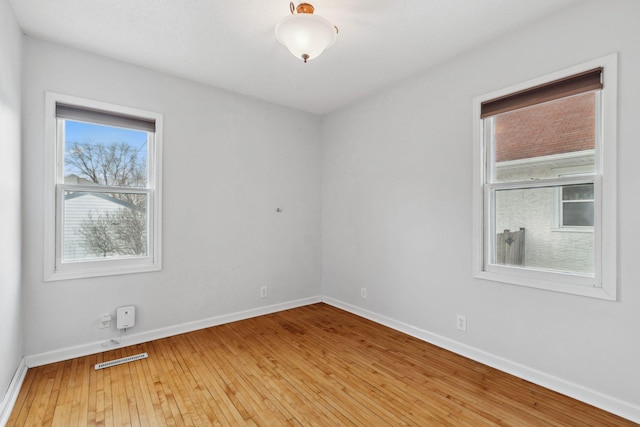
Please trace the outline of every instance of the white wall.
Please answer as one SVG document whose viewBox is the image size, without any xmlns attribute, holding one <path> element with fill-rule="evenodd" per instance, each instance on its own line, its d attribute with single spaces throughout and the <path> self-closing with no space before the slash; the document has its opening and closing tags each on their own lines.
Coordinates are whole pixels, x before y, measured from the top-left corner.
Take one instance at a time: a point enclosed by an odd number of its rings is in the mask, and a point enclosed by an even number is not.
<svg viewBox="0 0 640 427">
<path fill-rule="evenodd" d="M 21 222 L 20 137 L 21 115 L 21 77 L 20 70 L 22 51 L 22 33 L 16 22 L 8 0 L 0 0 L 0 237 L 0 396 L 1 403 L 23 355 L 20 275 L 21 257 L 21 242 L 20 238 Z"/>
<path fill-rule="evenodd" d="M 321 291 L 321 120 L 317 117 L 58 45 L 24 37 L 24 159 L 24 241 L 25 351 L 27 355 L 41 354 L 108 339 L 111 331 L 97 329 L 98 316 L 122 305 L 137 305 L 137 324 L 128 333 L 134 334 L 319 295 Z M 161 272 L 53 282 L 43 282 L 43 192 L 44 144 L 53 142 L 44 135 L 45 90 L 164 113 L 163 268 Z M 269 298 L 259 299 L 260 286 L 269 286 Z"/>
<path fill-rule="evenodd" d="M 323 126 L 323 294 L 359 310 L 397 321 L 483 352 L 578 389 L 585 388 L 592 397 L 601 394 L 608 403 L 629 409 L 640 421 L 640 362 L 640 284 L 637 267 L 640 251 L 640 240 L 637 160 L 640 156 L 640 79 L 640 25 L 640 2 L 633 0 L 587 1 L 465 54 L 430 71 L 324 117 Z M 472 279 L 472 98 L 612 53 L 619 52 L 618 179 L 619 301 L 613 302 Z M 467 315 L 468 333 L 455 330 L 457 313 Z M 368 288 L 368 299 L 360 299 L 360 287 Z"/>
</svg>

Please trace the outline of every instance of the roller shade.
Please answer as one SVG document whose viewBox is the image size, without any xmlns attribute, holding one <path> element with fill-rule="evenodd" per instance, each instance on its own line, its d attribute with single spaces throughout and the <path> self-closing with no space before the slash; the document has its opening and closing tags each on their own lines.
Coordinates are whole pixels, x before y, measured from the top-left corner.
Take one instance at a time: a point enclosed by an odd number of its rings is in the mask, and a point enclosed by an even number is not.
<svg viewBox="0 0 640 427">
<path fill-rule="evenodd" d="M 603 88 L 602 79 L 603 68 L 598 68 L 567 77 L 517 92 L 504 96 L 483 102 L 481 105 L 481 118 L 483 118 L 514 110 L 573 95 Z"/>
<path fill-rule="evenodd" d="M 56 117 L 58 118 L 71 120 L 125 128 L 151 132 L 155 132 L 155 120 L 147 118 L 123 115 L 111 112 L 84 108 L 66 104 L 56 103 Z"/>
</svg>

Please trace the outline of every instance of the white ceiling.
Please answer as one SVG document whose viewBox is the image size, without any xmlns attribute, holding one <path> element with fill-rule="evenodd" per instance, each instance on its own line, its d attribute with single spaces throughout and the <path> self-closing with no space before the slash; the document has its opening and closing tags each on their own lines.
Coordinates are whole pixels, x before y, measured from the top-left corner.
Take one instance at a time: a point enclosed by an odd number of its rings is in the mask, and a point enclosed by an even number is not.
<svg viewBox="0 0 640 427">
<path fill-rule="evenodd" d="M 578 0 L 311 0 L 316 12 L 338 26 L 340 31 L 336 43 L 319 57 L 305 64 L 276 41 L 274 33 L 275 24 L 290 13 L 288 0 L 10 0 L 19 23 L 26 34 L 67 45 L 308 112 L 323 114 L 345 105 L 367 94 L 447 60 L 482 43 L 555 12 Z"/>
</svg>

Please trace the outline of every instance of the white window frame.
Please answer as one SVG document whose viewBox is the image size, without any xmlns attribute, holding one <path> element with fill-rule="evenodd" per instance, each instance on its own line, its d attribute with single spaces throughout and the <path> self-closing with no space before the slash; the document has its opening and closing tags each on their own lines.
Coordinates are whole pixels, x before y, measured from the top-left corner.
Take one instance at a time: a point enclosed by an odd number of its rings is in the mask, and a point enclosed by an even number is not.
<svg viewBox="0 0 640 427">
<path fill-rule="evenodd" d="M 473 150 L 474 154 L 473 189 L 473 276 L 481 279 L 608 300 L 617 300 L 617 229 L 616 214 L 617 200 L 616 196 L 617 122 L 617 55 L 616 53 L 510 87 L 473 98 Z M 603 67 L 603 87 L 600 91 L 601 113 L 601 126 L 597 128 L 599 145 L 596 150 L 595 163 L 595 174 L 591 176 L 594 186 L 594 235 L 595 271 L 593 277 L 575 274 L 493 264 L 489 263 L 490 250 L 492 241 L 490 222 L 493 214 L 490 205 L 490 192 L 505 188 L 514 188 L 513 183 L 488 185 L 486 178 L 490 173 L 486 155 L 484 121 L 481 117 L 481 103 L 590 70 L 597 67 Z M 538 180 L 534 183 L 518 182 L 516 187 L 524 188 L 585 183 L 585 176 Z"/>
<path fill-rule="evenodd" d="M 45 167 L 44 281 L 52 281 L 156 271 L 162 270 L 161 242 L 162 146 L 163 115 L 159 113 L 51 92 L 45 94 L 45 130 L 46 134 Z M 56 104 L 70 105 L 89 110 L 102 111 L 119 115 L 155 121 L 155 136 L 149 141 L 148 170 L 148 186 L 143 193 L 148 195 L 148 250 L 146 256 L 117 259 L 107 259 L 67 262 L 61 261 L 62 245 L 61 231 L 62 227 L 62 199 L 64 192 L 63 174 L 64 160 L 63 155 L 64 143 L 59 124 L 63 120 L 56 117 Z M 140 192 L 136 189 L 132 188 L 132 192 Z"/>
</svg>

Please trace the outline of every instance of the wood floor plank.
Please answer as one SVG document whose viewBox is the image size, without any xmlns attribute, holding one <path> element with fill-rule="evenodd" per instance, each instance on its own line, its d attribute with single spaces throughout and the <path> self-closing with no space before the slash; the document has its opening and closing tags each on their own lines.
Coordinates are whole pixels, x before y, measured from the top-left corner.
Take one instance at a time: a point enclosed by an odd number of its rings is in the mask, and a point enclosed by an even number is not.
<svg viewBox="0 0 640 427">
<path fill-rule="evenodd" d="M 138 402 L 139 416 L 141 426 L 158 425 L 159 423 L 155 415 L 155 409 L 152 390 L 147 387 L 146 377 L 147 377 L 143 369 L 144 364 L 134 363 L 129 365 L 131 382 L 133 389 L 133 395 L 136 402 Z M 131 348 L 131 354 L 139 354 L 145 352 L 144 346 L 135 346 Z"/>
<path fill-rule="evenodd" d="M 165 392 L 165 385 L 163 384 L 162 367 L 157 362 L 157 357 L 145 359 L 147 368 L 149 369 L 150 376 L 147 380 L 147 383 L 157 399 L 159 407 L 154 404 L 157 418 L 164 420 L 167 426 L 175 426 L 176 424 L 173 418 Z M 148 350 L 152 355 L 157 353 L 154 343 L 148 343 Z M 148 383 L 150 379 L 153 383 Z"/>
<path fill-rule="evenodd" d="M 189 348 L 181 336 L 178 341 L 169 343 L 171 350 L 168 354 L 168 361 L 171 367 L 171 371 L 173 378 L 173 386 L 176 391 L 176 395 L 180 397 L 178 401 L 181 414 L 183 414 L 186 425 L 201 425 L 205 423 L 206 419 L 200 419 L 201 413 L 198 408 L 198 399 L 188 381 L 188 373 L 184 356 L 188 356 L 182 353 L 185 348 Z"/>
<path fill-rule="evenodd" d="M 280 404 L 280 411 L 290 413 L 294 421 L 303 425 L 313 425 L 313 419 L 308 416 L 297 408 L 313 407 L 313 403 L 308 400 L 308 394 L 301 385 L 301 375 L 288 375 L 287 370 L 279 369 L 278 360 L 273 353 L 273 349 L 269 342 L 262 338 L 259 329 L 243 323 L 241 328 L 235 328 L 236 334 L 243 340 L 251 340 L 262 345 L 260 346 L 248 346 L 247 350 L 252 356 L 257 366 L 260 370 L 261 379 L 260 383 L 264 385 L 270 395 L 278 397 L 272 401 L 276 404 Z M 348 425 L 348 420 L 331 410 L 331 406 L 326 401 L 327 405 L 319 405 L 318 410 L 315 415 L 316 419 L 323 419 L 327 424 Z M 272 351 L 264 351 L 265 347 Z"/>
<path fill-rule="evenodd" d="M 185 426 L 184 421 L 179 411 L 175 396 L 174 390 L 171 385 L 171 377 L 164 360 L 164 353 L 169 350 L 164 347 L 166 342 L 164 339 L 162 342 L 163 346 L 153 346 L 157 349 L 152 352 L 153 357 L 152 362 L 154 364 L 157 377 L 156 390 L 162 403 L 164 416 L 170 426 Z"/>
<path fill-rule="evenodd" d="M 324 304 L 307 306 L 80 358 L 29 369 L 7 426 L 20 426 L 289 426 L 435 425 L 443 426 L 630 426 L 634 423 L 367 320 Z M 93 364 L 148 352 L 148 358 L 95 371 Z"/>
<path fill-rule="evenodd" d="M 204 367 L 204 363 L 196 346 L 195 342 L 190 339 L 191 335 L 183 335 L 183 343 L 187 348 L 189 357 L 184 357 L 182 361 L 184 378 L 186 390 L 191 394 L 194 400 L 195 408 L 199 422 L 203 425 L 220 426 L 229 424 L 223 413 L 224 406 L 218 405 L 216 396 L 204 382 L 200 370 Z"/>
<path fill-rule="evenodd" d="M 136 369 L 130 364 L 123 364 L 122 368 L 125 386 L 125 394 L 127 399 L 129 415 L 132 426 L 139 426 L 150 425 L 146 421 L 146 413 L 144 410 L 144 400 L 142 399 L 138 400 L 135 391 L 132 375 L 132 369 Z M 134 349 L 130 348 L 126 355 L 132 355 L 136 354 Z M 138 403 L 138 401 L 140 404 L 140 408 Z"/>
<path fill-rule="evenodd" d="M 103 374 L 104 394 L 104 422 L 106 426 L 111 426 L 116 425 L 114 419 L 114 406 L 119 404 L 114 400 L 114 396 L 112 384 L 112 369 L 102 369 Z M 111 351 L 104 355 L 104 361 L 108 361 L 116 359 L 115 352 Z"/>
<path fill-rule="evenodd" d="M 122 376 L 123 365 L 117 365 L 108 369 L 111 376 L 111 389 L 112 403 L 113 419 L 114 425 L 129 425 L 130 421 L 128 412 L 128 408 L 126 396 L 124 394 L 124 382 Z M 118 359 L 123 357 L 121 350 L 119 349 L 114 352 L 114 359 Z"/>
<path fill-rule="evenodd" d="M 62 370 L 58 369 L 53 369 L 53 366 L 51 366 L 52 369 L 48 371 L 46 370 L 43 371 L 42 376 L 44 377 L 48 376 L 53 379 L 53 386 L 48 398 L 46 401 L 46 407 L 45 414 L 44 418 L 42 422 L 43 425 L 50 425 L 52 422 L 57 404 L 61 388 L 63 385 L 63 374 Z"/>
<path fill-rule="evenodd" d="M 242 425 L 244 419 L 225 392 L 226 388 L 224 381 L 219 374 L 219 370 L 213 362 L 206 349 L 198 349 L 190 366 L 199 387 L 207 391 L 203 394 L 210 397 L 208 403 L 209 409 L 223 425 Z"/>
<path fill-rule="evenodd" d="M 328 378 L 328 373 L 309 364 L 300 369 L 301 359 L 307 360 L 304 355 L 291 350 L 290 345 L 280 338 L 265 335 L 266 347 L 274 350 L 269 356 L 281 374 L 290 384 L 294 384 L 296 389 L 303 395 L 310 397 L 309 405 L 314 408 L 314 399 L 324 402 L 331 415 L 336 417 L 351 425 L 355 425 L 350 417 L 361 410 L 351 397 L 343 393 L 343 387 L 334 387 Z M 282 387 L 283 383 L 278 385 Z"/>
<path fill-rule="evenodd" d="M 96 395 L 95 398 L 95 425 L 105 425 L 105 392 L 104 375 L 105 371 L 104 369 L 98 370 L 94 369 L 95 381 L 96 381 L 95 390 Z M 96 364 L 101 363 L 105 361 L 104 357 L 104 353 L 96 354 Z"/>
<path fill-rule="evenodd" d="M 72 425 L 69 424 L 73 401 L 72 397 L 73 391 L 72 389 L 75 376 L 75 368 L 77 365 L 77 359 L 72 359 L 61 363 L 60 367 L 62 370 L 62 380 L 59 394 L 57 400 L 52 420 L 52 425 L 57 426 Z M 38 396 L 42 396 L 39 393 Z"/>
<path fill-rule="evenodd" d="M 375 389 L 382 402 L 391 401 L 401 407 L 393 408 L 399 412 L 417 413 L 421 410 L 420 406 L 415 405 L 416 401 L 412 394 L 401 391 L 406 388 L 404 383 L 394 378 L 394 375 L 382 375 L 371 362 L 371 348 L 361 348 L 361 341 L 356 339 L 351 347 L 346 347 L 339 340 L 335 340 L 330 332 L 322 336 L 322 344 L 316 351 L 316 358 L 324 363 L 329 367 L 339 366 L 341 360 L 345 354 L 349 355 L 348 360 L 352 361 L 350 366 L 334 369 L 330 374 L 334 376 L 342 376 L 347 382 L 349 377 L 357 377 L 363 379 L 357 382 L 367 386 L 371 390 Z M 463 418 L 457 417 L 455 412 L 441 403 L 432 407 L 430 414 L 422 413 L 423 419 L 431 418 L 435 422 L 444 422 L 449 418 L 458 419 L 458 423 L 464 423 Z M 315 348 L 313 342 L 303 342 L 299 343 L 302 348 L 311 349 Z M 389 367 L 388 373 L 394 372 L 396 368 L 395 364 Z M 301 335 L 298 339 L 302 340 L 305 335 Z"/>
<path fill-rule="evenodd" d="M 352 405 L 357 411 L 350 410 L 349 412 L 371 412 L 371 415 L 396 425 L 402 425 L 406 423 L 401 419 L 403 410 L 396 407 L 383 390 L 379 390 L 381 398 L 374 406 L 368 397 L 372 391 L 372 387 L 367 380 L 351 382 L 347 379 L 357 377 L 361 371 L 356 359 L 350 359 L 347 363 L 341 358 L 335 357 L 335 353 L 328 340 L 322 340 L 321 348 L 318 348 L 317 343 L 312 341 L 305 341 L 304 334 L 298 331 L 297 335 L 289 342 L 298 350 L 292 354 L 302 358 L 296 362 L 301 363 L 303 359 L 316 361 L 313 367 L 319 369 L 320 374 L 313 375 L 316 379 L 326 377 L 327 381 L 323 383 L 326 389 L 339 389 L 341 393 L 352 398 Z M 285 329 L 294 330 L 291 325 L 285 324 Z M 279 322 L 281 326 L 284 324 Z"/>
<path fill-rule="evenodd" d="M 83 393 L 83 399 L 85 399 L 87 403 L 86 424 L 88 426 L 96 426 L 97 401 L 98 393 L 97 389 L 98 385 L 97 376 L 97 372 L 94 368 L 95 364 L 97 363 L 98 355 L 92 355 L 87 358 L 87 367 L 88 373 L 85 378 L 87 390 L 86 397 Z"/>
<path fill-rule="evenodd" d="M 89 407 L 89 392 L 91 376 L 91 371 L 93 370 L 93 366 L 90 361 L 96 358 L 93 356 L 88 356 L 81 359 L 81 369 L 78 370 L 76 380 L 76 392 L 74 396 L 74 405 L 77 405 L 78 421 L 78 425 L 88 425 Z"/>
</svg>

